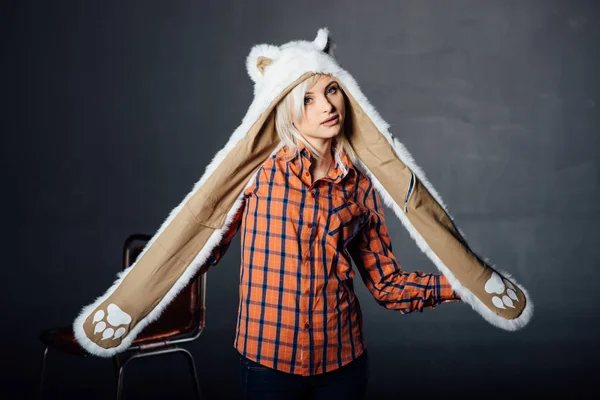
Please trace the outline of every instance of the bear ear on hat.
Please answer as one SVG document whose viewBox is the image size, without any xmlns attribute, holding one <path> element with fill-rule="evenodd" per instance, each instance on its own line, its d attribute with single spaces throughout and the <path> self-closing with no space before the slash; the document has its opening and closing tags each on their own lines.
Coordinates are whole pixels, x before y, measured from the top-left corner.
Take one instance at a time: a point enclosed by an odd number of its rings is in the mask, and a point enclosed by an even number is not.
<svg viewBox="0 0 600 400">
<path fill-rule="evenodd" d="M 334 54 L 335 45 L 329 35 L 329 31 L 327 27 L 322 27 L 324 28 L 319 29 L 316 37 L 312 43 L 320 50 L 331 56 L 335 55 Z"/>
<path fill-rule="evenodd" d="M 260 44 L 254 46 L 247 57 L 246 64 L 247 72 L 254 83 L 258 82 L 264 74 L 265 68 L 273 62 L 278 56 L 280 51 L 278 47 L 270 44 Z"/>
</svg>

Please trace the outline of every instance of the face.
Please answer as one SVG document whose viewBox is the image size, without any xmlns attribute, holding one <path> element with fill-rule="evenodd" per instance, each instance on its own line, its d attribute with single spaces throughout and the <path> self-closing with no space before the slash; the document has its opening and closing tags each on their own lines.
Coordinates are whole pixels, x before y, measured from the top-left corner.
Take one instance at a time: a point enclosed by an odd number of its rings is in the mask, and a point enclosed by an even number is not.
<svg viewBox="0 0 600 400">
<path fill-rule="evenodd" d="M 297 129 L 308 139 L 329 139 L 338 135 L 342 130 L 344 124 L 345 112 L 345 100 L 337 82 L 331 77 L 323 74 L 307 92 L 304 98 L 304 109 L 305 115 L 301 120 L 293 122 Z"/>
</svg>

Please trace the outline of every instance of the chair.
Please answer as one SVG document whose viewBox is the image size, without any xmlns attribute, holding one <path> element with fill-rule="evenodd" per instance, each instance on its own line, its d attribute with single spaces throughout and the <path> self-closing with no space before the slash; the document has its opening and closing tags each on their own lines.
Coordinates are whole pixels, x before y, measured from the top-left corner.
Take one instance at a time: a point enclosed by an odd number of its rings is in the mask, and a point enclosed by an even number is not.
<svg viewBox="0 0 600 400">
<path fill-rule="evenodd" d="M 113 357 L 117 381 L 117 392 L 116 396 L 118 400 L 122 399 L 124 372 L 125 368 L 132 360 L 172 353 L 180 353 L 186 357 L 194 383 L 194 389 L 198 399 L 202 397 L 193 355 L 186 349 L 178 345 L 196 340 L 201 334 L 205 326 L 206 297 L 206 274 L 201 274 L 191 281 L 167 307 L 157 320 L 146 326 L 134 340 L 131 346 L 123 352 Z M 44 378 L 49 350 L 86 357 L 90 356 L 75 340 L 72 327 L 65 327 L 47 330 L 41 333 L 40 340 L 45 346 L 42 357 L 39 387 L 39 399 L 43 396 Z M 129 267 L 136 259 L 150 239 L 150 235 L 137 233 L 131 235 L 125 240 L 123 250 L 123 269 Z"/>
</svg>

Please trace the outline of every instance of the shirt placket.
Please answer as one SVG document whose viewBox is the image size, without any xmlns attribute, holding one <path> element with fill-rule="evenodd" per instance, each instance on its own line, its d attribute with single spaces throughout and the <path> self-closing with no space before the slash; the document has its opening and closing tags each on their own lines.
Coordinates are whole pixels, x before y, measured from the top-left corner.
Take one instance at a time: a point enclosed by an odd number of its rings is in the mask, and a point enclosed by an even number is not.
<svg viewBox="0 0 600 400">
<path fill-rule="evenodd" d="M 333 180 L 328 176 L 324 176 L 313 183 L 310 171 L 310 155 L 305 154 L 301 154 L 301 162 L 300 179 L 308 189 L 308 193 L 305 199 L 305 205 L 303 217 L 308 222 L 303 224 L 302 233 L 302 243 L 307 243 L 307 250 L 302 256 L 302 276 L 311 277 L 311 258 L 313 247 L 310 243 L 317 225 L 316 221 L 317 215 L 306 213 L 314 209 L 314 203 L 320 201 L 317 195 L 316 182 L 319 181 L 339 182 L 340 178 Z M 312 294 L 310 288 L 310 279 L 302 279 L 301 290 L 300 308 L 301 324 L 300 328 L 301 332 L 300 337 L 300 358 L 301 372 L 304 376 L 313 372 L 310 369 L 310 359 L 313 355 L 309 351 L 310 338 L 313 328 L 310 324 L 310 306 L 309 299 Z"/>
<path fill-rule="evenodd" d="M 311 359 L 312 355 L 309 348 L 312 331 L 310 323 L 310 297 L 312 296 L 310 284 L 311 284 L 311 279 L 302 279 L 301 288 L 301 297 L 300 301 L 301 309 L 301 330 L 300 357 L 302 374 L 307 375 L 311 373 L 310 369 Z M 311 239 L 313 235 L 315 227 L 313 222 L 316 217 L 312 211 L 314 208 L 314 202 L 318 201 L 313 190 L 309 190 L 305 200 L 305 204 L 303 218 L 307 222 L 303 224 L 302 231 L 302 243 L 307 243 L 306 250 L 302 255 L 302 277 L 311 277 L 311 258 L 312 250 Z M 313 181 L 310 174 L 310 164 L 309 155 L 301 154 L 302 167 L 300 179 L 305 185 L 309 189 Z"/>
<path fill-rule="evenodd" d="M 300 332 L 301 330 L 300 339 L 301 337 L 300 346 L 300 362 L 302 374 L 305 375 L 309 374 L 310 359 L 311 355 L 309 350 L 310 338 L 309 309 L 310 283 L 309 279 L 302 279 L 300 305 L 301 310 L 300 317 Z M 304 256 L 302 263 L 302 275 L 307 277 L 310 272 L 310 262 L 308 256 Z M 308 232 L 308 228 L 303 230 Z"/>
</svg>

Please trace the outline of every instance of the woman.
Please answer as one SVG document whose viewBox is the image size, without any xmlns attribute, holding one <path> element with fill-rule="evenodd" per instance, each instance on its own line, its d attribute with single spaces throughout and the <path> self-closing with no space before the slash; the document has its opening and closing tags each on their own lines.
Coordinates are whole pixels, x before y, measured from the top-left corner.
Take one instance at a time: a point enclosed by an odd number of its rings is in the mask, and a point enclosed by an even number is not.
<svg viewBox="0 0 600 400">
<path fill-rule="evenodd" d="M 195 276 L 217 263 L 236 232 L 241 226 L 242 262 L 240 273 L 240 298 L 235 346 L 241 354 L 243 387 L 249 397 L 275 397 L 282 391 L 286 397 L 313 392 L 316 397 L 362 397 L 366 383 L 366 355 L 360 307 L 353 290 L 353 261 L 367 288 L 381 306 L 407 314 L 460 298 L 491 324 L 510 331 L 524 327 L 532 317 L 533 305 L 527 292 L 508 273 L 490 265 L 473 252 L 454 223 L 440 197 L 403 144 L 388 131 L 389 127 L 360 89 L 355 79 L 336 61 L 327 28 L 321 28 L 313 41 L 292 41 L 282 45 L 260 44 L 253 46 L 246 60 L 247 71 L 254 83 L 254 98 L 242 121 L 180 204 L 175 207 L 135 261 L 104 294 L 82 309 L 72 326 L 78 343 L 91 354 L 107 358 L 128 349 L 140 332 L 158 317 Z M 383 213 L 381 197 L 390 206 L 417 244 L 443 274 L 404 273 L 394 256 Z"/>
<path fill-rule="evenodd" d="M 226 250 L 242 222 L 242 258 L 239 308 L 235 346 L 241 354 L 241 382 L 244 398 L 254 399 L 295 398 L 350 399 L 364 397 L 368 378 L 366 347 L 363 334 L 361 308 L 353 290 L 354 273 L 349 255 L 353 258 L 368 289 L 381 306 L 406 313 L 460 299 L 443 275 L 403 272 L 392 252 L 380 199 L 369 178 L 352 166 L 353 152 L 345 137 L 346 106 L 344 94 L 333 76 L 318 74 L 296 86 L 276 107 L 276 130 L 284 146 L 261 167 L 253 184 L 245 189 L 245 206 L 239 210 L 221 246 L 215 249 L 209 262 L 200 272 L 216 264 Z"/>
</svg>

